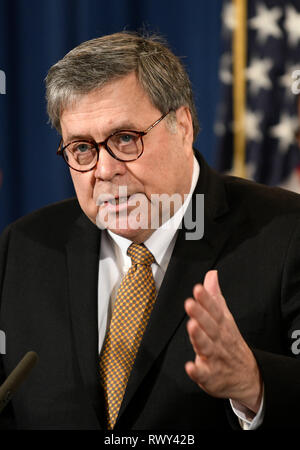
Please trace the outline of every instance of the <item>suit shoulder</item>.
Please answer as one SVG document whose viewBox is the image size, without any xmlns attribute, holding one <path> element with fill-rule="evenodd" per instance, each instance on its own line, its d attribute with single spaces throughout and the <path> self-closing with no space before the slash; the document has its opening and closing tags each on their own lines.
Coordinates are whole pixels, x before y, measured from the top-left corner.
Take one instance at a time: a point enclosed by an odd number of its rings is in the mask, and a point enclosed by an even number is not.
<svg viewBox="0 0 300 450">
<path fill-rule="evenodd" d="M 48 205 L 28 214 L 14 222 L 14 228 L 20 228 L 28 226 L 32 226 L 36 223 L 40 224 L 44 222 L 47 225 L 56 224 L 57 226 L 60 224 L 62 225 L 67 222 L 72 222 L 81 212 L 79 204 L 76 198 L 72 198 Z"/>
<path fill-rule="evenodd" d="M 291 191 L 278 187 L 274 187 L 268 186 L 251 181 L 232 176 L 222 175 L 226 191 L 227 191 L 229 199 L 233 202 L 237 202 L 241 205 L 247 205 L 250 207 L 263 210 L 266 212 L 275 210 L 283 213 L 296 212 L 300 213 L 300 195 Z"/>
<path fill-rule="evenodd" d="M 35 240 L 46 240 L 59 242 L 65 240 L 68 231 L 76 219 L 83 214 L 78 202 L 76 198 L 72 198 L 55 203 L 49 205 L 30 213 L 14 222 L 5 230 L 4 234 L 10 232 L 15 235 L 15 233 L 24 235 Z"/>
</svg>

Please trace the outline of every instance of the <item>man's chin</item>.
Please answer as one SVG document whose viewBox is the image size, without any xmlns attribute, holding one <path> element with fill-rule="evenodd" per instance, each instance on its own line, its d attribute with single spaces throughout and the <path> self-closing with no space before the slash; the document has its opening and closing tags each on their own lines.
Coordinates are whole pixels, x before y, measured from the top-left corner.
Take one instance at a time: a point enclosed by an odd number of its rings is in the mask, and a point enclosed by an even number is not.
<svg viewBox="0 0 300 450">
<path fill-rule="evenodd" d="M 103 223 L 102 221 L 98 220 L 98 216 L 96 219 L 96 224 L 99 229 L 103 230 L 105 229 L 119 236 L 123 237 L 136 243 L 140 243 L 144 241 L 152 234 L 153 230 L 148 228 L 136 227 L 132 228 L 126 222 L 116 223 L 111 224 L 108 222 Z"/>
<path fill-rule="evenodd" d="M 132 229 L 107 229 L 111 232 L 117 235 L 127 239 L 133 242 L 138 244 L 143 242 L 148 239 L 153 232 L 153 230 L 145 229 L 134 230 Z"/>
<path fill-rule="evenodd" d="M 148 237 L 152 234 L 153 230 L 149 227 L 148 216 L 147 214 L 134 213 L 136 210 L 129 211 L 129 215 L 127 211 L 123 211 L 116 214 L 111 213 L 108 209 L 99 209 L 96 219 L 96 224 L 98 228 L 103 230 L 106 229 L 113 233 L 137 243 L 142 242 Z"/>
</svg>

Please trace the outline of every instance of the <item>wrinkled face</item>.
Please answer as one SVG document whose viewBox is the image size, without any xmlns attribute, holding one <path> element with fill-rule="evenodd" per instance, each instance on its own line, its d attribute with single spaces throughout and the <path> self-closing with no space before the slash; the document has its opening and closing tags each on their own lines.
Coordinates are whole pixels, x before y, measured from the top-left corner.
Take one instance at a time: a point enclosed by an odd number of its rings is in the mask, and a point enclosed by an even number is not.
<svg viewBox="0 0 300 450">
<path fill-rule="evenodd" d="M 139 244 L 149 237 L 156 227 L 164 221 L 165 214 L 163 202 L 156 203 L 163 193 L 167 199 L 175 193 L 182 197 L 189 192 L 192 178 L 193 160 L 193 151 L 192 146 L 193 136 L 192 121 L 188 108 L 182 107 L 176 111 L 176 127 L 170 127 L 165 118 L 143 138 L 144 152 L 139 159 L 129 162 L 122 162 L 115 159 L 101 146 L 98 164 L 92 171 L 81 173 L 70 169 L 72 178 L 80 206 L 89 219 L 100 227 L 108 229 Z M 129 130 L 144 131 L 163 114 L 153 106 L 134 73 L 132 73 L 82 97 L 74 106 L 64 110 L 61 116 L 61 127 L 64 144 L 80 139 L 93 140 L 97 142 L 104 141 L 109 135 L 117 130 Z M 170 206 L 166 201 L 166 209 Z M 171 216 L 175 208 L 171 208 Z"/>
</svg>

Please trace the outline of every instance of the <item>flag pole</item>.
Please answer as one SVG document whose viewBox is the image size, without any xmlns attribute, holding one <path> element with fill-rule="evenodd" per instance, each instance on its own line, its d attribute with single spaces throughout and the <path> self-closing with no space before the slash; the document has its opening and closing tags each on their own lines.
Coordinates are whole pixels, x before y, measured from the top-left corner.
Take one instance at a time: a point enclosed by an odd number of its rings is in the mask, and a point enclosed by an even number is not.
<svg viewBox="0 0 300 450">
<path fill-rule="evenodd" d="M 247 0 L 232 0 L 234 5 L 235 17 L 235 26 L 233 32 L 233 113 L 234 125 L 233 129 L 234 143 L 233 172 L 235 176 L 246 178 L 246 144 L 245 121 L 246 99 L 246 85 L 245 72 L 247 61 Z"/>
</svg>

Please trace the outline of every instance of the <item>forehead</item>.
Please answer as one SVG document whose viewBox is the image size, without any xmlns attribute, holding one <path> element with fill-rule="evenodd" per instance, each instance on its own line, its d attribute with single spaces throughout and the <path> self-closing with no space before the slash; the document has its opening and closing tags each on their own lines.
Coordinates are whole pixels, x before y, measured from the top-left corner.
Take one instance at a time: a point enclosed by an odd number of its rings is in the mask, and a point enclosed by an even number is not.
<svg viewBox="0 0 300 450">
<path fill-rule="evenodd" d="M 147 94 L 137 79 L 135 74 L 130 74 L 125 77 L 111 82 L 103 86 L 101 89 L 95 90 L 83 96 L 74 104 L 63 111 L 61 117 L 61 125 L 63 137 L 65 141 L 70 139 L 74 135 L 90 136 L 94 138 L 101 139 L 117 129 L 123 128 L 126 129 L 143 129 L 144 125 L 151 121 L 157 110 L 152 104 Z"/>
</svg>

